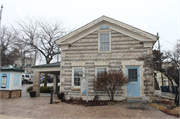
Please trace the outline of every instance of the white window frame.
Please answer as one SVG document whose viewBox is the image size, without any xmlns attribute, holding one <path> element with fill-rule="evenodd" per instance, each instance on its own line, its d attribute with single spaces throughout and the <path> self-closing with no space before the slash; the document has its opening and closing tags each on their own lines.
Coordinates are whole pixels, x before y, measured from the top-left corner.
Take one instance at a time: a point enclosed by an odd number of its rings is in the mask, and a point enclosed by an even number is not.
<svg viewBox="0 0 180 119">
<path fill-rule="evenodd" d="M 72 87 L 75 87 L 80 88 L 81 86 L 82 85 L 78 86 L 75 86 L 74 83 L 74 69 L 78 68 L 82 68 L 84 72 L 84 67 L 73 67 L 72 70 Z M 84 73 L 83 76 L 84 78 Z M 81 81 L 81 80 L 80 79 L 80 81 Z"/>
<path fill-rule="evenodd" d="M 102 30 L 98 30 L 98 53 L 111 53 L 111 30 L 109 29 L 100 29 Z M 109 33 L 109 50 L 105 51 L 100 50 L 100 34 L 104 34 L 102 33 Z"/>
<path fill-rule="evenodd" d="M 95 70 L 95 75 L 97 78 L 97 69 L 100 68 L 106 68 L 108 73 L 108 67 L 96 67 Z"/>
</svg>

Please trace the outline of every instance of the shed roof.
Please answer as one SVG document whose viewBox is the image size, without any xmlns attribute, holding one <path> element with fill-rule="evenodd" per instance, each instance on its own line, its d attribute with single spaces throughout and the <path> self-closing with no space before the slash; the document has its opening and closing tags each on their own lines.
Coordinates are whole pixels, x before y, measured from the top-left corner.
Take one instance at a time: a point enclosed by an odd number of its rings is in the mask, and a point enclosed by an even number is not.
<svg viewBox="0 0 180 119">
<path fill-rule="evenodd" d="M 20 72 L 24 72 L 24 70 L 20 68 L 16 67 L 12 65 L 5 65 L 7 66 L 2 66 L 1 69 L 1 71 L 7 71 Z"/>
</svg>

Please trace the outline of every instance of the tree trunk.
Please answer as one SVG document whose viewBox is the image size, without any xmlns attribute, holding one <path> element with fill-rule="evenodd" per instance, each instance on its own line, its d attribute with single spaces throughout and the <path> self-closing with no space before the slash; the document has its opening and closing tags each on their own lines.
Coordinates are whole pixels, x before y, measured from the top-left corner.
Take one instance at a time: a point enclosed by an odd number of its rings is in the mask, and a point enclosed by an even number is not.
<svg viewBox="0 0 180 119">
<path fill-rule="evenodd" d="M 47 87 L 47 73 L 45 73 L 44 83 L 44 87 Z"/>
<path fill-rule="evenodd" d="M 156 75 L 158 74 L 154 73 L 155 86 L 155 90 L 160 90 L 159 85 L 157 81 Z"/>
<path fill-rule="evenodd" d="M 113 101 L 114 99 L 114 94 L 111 90 L 110 96 L 111 94 L 111 96 L 110 100 Z"/>
<path fill-rule="evenodd" d="M 175 92 L 175 99 L 174 100 L 177 106 L 178 105 L 179 107 L 179 98 L 177 97 L 180 97 L 176 95 L 179 94 L 177 92 L 174 85 L 172 80 L 169 78 L 168 78 L 171 82 L 173 88 Z"/>
</svg>

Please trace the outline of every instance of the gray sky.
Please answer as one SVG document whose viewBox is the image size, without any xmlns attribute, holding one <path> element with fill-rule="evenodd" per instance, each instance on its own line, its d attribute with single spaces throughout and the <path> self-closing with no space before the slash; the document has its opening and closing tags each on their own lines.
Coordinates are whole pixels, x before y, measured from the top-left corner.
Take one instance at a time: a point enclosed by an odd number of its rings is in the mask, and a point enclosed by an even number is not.
<svg viewBox="0 0 180 119">
<path fill-rule="evenodd" d="M 69 27 L 70 29 L 74 28 L 78 28 L 104 15 L 141 29 L 146 31 L 155 35 L 159 32 L 162 50 L 171 50 L 175 44 L 178 38 L 180 39 L 180 0 L 1 0 L 0 3 L 4 6 L 2 15 L 2 19 L 1 26 L 6 25 L 13 24 L 15 19 L 19 18 L 23 19 L 26 15 L 35 17 L 37 16 L 41 16 L 49 18 L 61 18 L 63 22 L 65 27 Z"/>
</svg>

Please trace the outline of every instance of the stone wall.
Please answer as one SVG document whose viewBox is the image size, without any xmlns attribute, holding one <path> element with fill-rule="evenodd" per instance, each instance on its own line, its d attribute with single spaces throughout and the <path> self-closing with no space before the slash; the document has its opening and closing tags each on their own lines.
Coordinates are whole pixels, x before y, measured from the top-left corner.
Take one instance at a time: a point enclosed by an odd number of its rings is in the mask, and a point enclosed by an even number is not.
<svg viewBox="0 0 180 119">
<path fill-rule="evenodd" d="M 21 97 L 21 90 L 1 90 L 0 93 L 0 97 L 4 99 L 13 98 Z"/>
<path fill-rule="evenodd" d="M 69 50 L 65 51 L 67 50 L 61 52 L 61 75 L 60 73 L 61 84 L 60 91 L 65 92 L 66 98 L 70 98 L 70 96 L 78 97 L 81 96 L 80 90 L 81 89 L 76 89 L 72 87 L 72 68 L 77 66 L 84 67 L 88 67 L 89 73 L 90 71 L 89 82 L 89 99 L 93 99 L 94 94 L 99 94 L 102 100 L 103 99 L 109 99 L 107 95 L 107 93 L 101 92 L 94 92 L 94 89 L 92 85 L 92 79 L 94 78 L 95 74 L 95 68 L 97 67 L 104 66 L 108 67 L 108 70 L 118 70 L 122 69 L 124 73 L 126 71 L 125 69 L 128 62 L 126 61 L 131 61 L 135 63 L 131 65 L 135 66 L 140 64 L 136 64 L 138 56 L 143 53 L 151 53 L 152 49 L 151 48 L 143 47 L 143 43 L 141 43 L 137 40 L 128 36 L 122 34 L 118 32 L 111 30 L 111 52 L 109 53 L 98 53 L 98 31 L 94 32 L 79 40 L 75 42 L 71 45 L 69 46 Z M 140 79 L 142 83 L 141 90 L 142 97 L 146 97 L 150 95 L 153 96 L 154 94 L 153 70 L 148 67 L 147 65 L 142 63 L 142 60 L 141 62 L 141 69 L 142 75 Z M 125 86 L 124 86 L 116 92 L 115 99 L 116 100 L 120 100 L 125 98 L 126 97 L 126 93 Z M 82 95 L 82 96 L 85 100 L 85 95 Z"/>
</svg>

